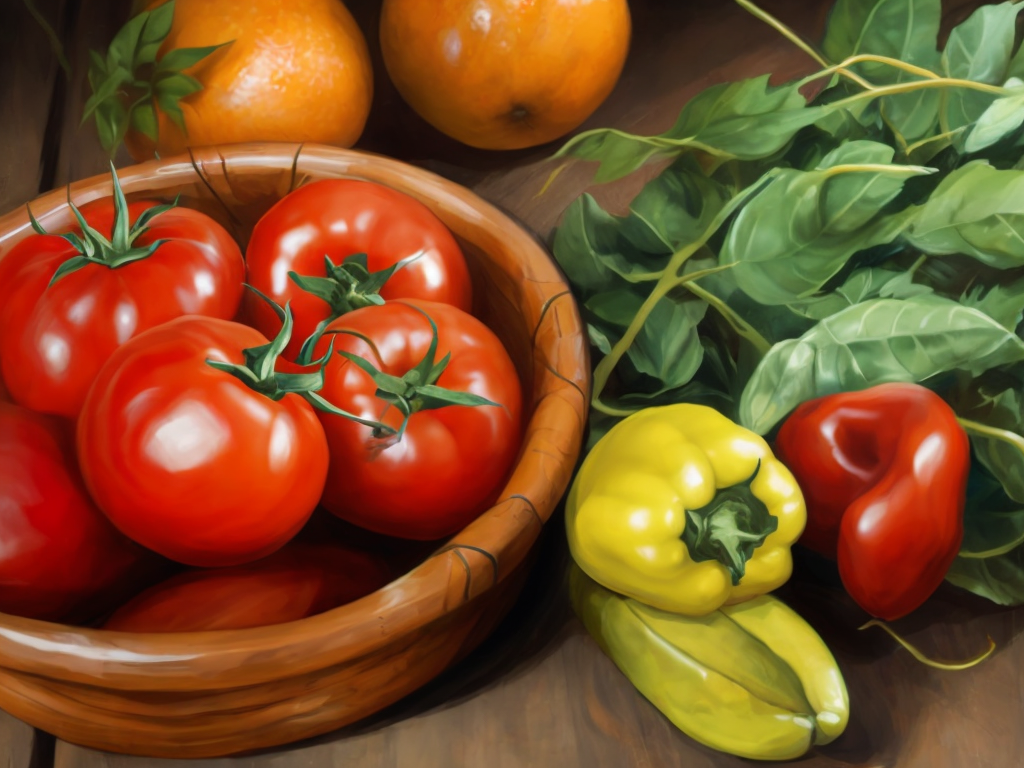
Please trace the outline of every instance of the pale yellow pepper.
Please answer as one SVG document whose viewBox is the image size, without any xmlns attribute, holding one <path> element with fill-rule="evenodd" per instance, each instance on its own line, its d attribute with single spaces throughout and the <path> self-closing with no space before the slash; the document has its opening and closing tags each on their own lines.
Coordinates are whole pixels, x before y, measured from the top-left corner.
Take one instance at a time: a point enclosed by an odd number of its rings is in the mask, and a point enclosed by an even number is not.
<svg viewBox="0 0 1024 768">
<path fill-rule="evenodd" d="M 774 456 L 765 440 L 705 405 L 683 404 L 644 409 L 617 424 L 592 449 L 577 475 L 567 501 L 566 522 L 569 544 L 574 559 L 586 573 L 609 589 L 665 611 L 690 616 L 705 616 L 722 606 L 738 603 L 774 590 L 788 580 L 792 571 L 790 547 L 802 533 L 806 520 L 805 500 L 793 476 Z"/>
</svg>

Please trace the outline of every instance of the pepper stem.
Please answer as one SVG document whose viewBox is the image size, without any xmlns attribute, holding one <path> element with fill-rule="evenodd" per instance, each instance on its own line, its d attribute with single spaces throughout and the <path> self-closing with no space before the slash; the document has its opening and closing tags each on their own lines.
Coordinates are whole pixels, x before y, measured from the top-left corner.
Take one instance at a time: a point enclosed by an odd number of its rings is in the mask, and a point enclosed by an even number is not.
<svg viewBox="0 0 1024 768">
<path fill-rule="evenodd" d="M 128 204 L 118 179 L 115 167 L 110 163 L 113 188 L 114 208 L 114 221 L 110 240 L 89 224 L 72 201 L 68 190 L 68 204 L 83 234 L 67 233 L 57 235 L 71 244 L 77 254 L 66 260 L 57 268 L 47 287 L 52 285 L 66 275 L 93 264 L 113 269 L 150 257 L 167 240 L 158 240 L 142 247 L 135 247 L 134 242 L 149 230 L 148 224 L 157 216 L 177 206 L 180 195 L 171 203 L 152 207 L 144 211 L 132 225 L 129 220 Z M 40 235 L 49 235 L 34 216 L 26 205 L 32 229 Z"/>
<path fill-rule="evenodd" d="M 754 473 L 743 483 L 720 490 L 708 505 L 695 510 L 686 510 L 687 518 L 682 537 L 694 562 L 717 561 L 728 569 L 734 586 L 739 584 L 745 573 L 745 564 L 753 555 L 754 550 L 762 545 L 768 536 L 778 529 L 778 519 L 771 515 L 766 505 L 752 491 L 750 486 L 760 470 L 761 463 L 759 459 Z"/>
</svg>

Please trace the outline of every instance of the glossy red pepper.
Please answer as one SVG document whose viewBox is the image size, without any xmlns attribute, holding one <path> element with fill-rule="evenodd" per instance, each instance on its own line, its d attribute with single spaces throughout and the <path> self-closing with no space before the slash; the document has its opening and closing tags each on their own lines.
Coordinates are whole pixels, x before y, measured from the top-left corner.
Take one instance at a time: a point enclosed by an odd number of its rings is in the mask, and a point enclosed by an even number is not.
<svg viewBox="0 0 1024 768">
<path fill-rule="evenodd" d="M 860 391 L 827 396 L 801 404 L 780 428 L 775 452 L 797 479 L 807 501 L 808 521 L 800 543 L 837 561 L 844 587 L 859 605 L 875 617 L 891 621 L 915 610 L 937 589 L 958 552 L 963 534 L 963 515 L 970 462 L 969 441 L 951 408 L 937 395 L 918 384 L 888 383 Z"/>
</svg>

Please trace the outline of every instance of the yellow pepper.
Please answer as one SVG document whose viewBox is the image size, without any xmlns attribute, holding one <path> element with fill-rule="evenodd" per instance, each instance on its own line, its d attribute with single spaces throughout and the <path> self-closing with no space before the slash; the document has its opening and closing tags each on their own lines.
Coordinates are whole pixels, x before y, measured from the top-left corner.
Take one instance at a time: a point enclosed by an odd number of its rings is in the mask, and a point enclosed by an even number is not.
<svg viewBox="0 0 1024 768">
<path fill-rule="evenodd" d="M 788 580 L 793 569 L 790 548 L 802 532 L 807 518 L 803 496 L 792 474 L 774 457 L 765 439 L 739 426 L 712 408 L 691 403 L 649 408 L 632 415 L 613 427 L 590 452 L 578 473 L 567 501 L 566 522 L 569 545 L 574 559 L 592 579 L 612 590 L 662 610 L 688 616 L 701 616 L 776 589 Z"/>
</svg>

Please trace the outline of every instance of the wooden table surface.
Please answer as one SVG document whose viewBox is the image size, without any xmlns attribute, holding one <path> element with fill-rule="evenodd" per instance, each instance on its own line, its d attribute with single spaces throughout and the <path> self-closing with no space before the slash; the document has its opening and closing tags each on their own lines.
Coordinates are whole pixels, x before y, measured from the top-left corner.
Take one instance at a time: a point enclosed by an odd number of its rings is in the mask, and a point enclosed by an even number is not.
<svg viewBox="0 0 1024 768">
<path fill-rule="evenodd" d="M 368 721 L 311 741 L 254 755 L 200 762 L 220 768 L 312 768 L 331 766 L 425 768 L 459 766 L 593 768 L 738 766 L 750 764 L 702 747 L 679 732 L 633 689 L 592 641 L 566 605 L 564 580 L 568 559 L 560 515 L 555 514 L 540 544 L 540 557 L 520 601 L 489 641 L 436 682 Z M 963 672 L 942 672 L 922 666 L 878 629 L 856 630 L 866 617 L 843 595 L 833 569 L 800 557 L 793 580 L 779 594 L 804 615 L 833 649 L 848 682 L 852 712 L 849 728 L 840 739 L 799 762 L 807 768 L 837 766 L 964 767 L 1006 768 L 1024 764 L 1022 685 L 1024 610 L 1002 609 L 947 585 L 922 609 L 895 627 L 932 657 L 955 659 L 973 656 L 992 636 L 999 648 L 984 664 Z M 19 0 L 0 0 L 0 214 L 17 207 L 38 193 L 105 170 L 106 161 L 90 125 L 79 128 L 88 49 L 104 47 L 128 13 L 129 0 L 35 0 L 64 41 L 74 72 L 69 81 L 59 69 L 44 37 Z M 771 71 L 784 80 L 811 69 L 807 58 L 727 0 L 631 0 L 635 31 L 629 62 L 617 89 L 584 127 L 613 126 L 637 133 L 667 129 L 687 98 L 712 83 Z M 501 207 L 547 241 L 562 211 L 588 184 L 588 169 L 575 166 L 561 175 L 543 199 L 536 196 L 552 167 L 546 160 L 554 146 L 503 154 L 470 150 L 434 132 L 405 107 L 390 86 L 375 49 L 377 97 L 361 147 L 422 165 L 469 187 Z M 0 764 L 13 768 L 138 768 L 179 763 L 99 753 L 56 740 L 0 712 Z M 823 0 L 772 0 L 763 4 L 806 36 L 818 36 L 830 3 Z M 591 190 L 604 205 L 625 207 L 640 181 L 635 179 Z M 349 3 L 374 50 L 379 0 L 353 1 Z M 962 20 L 976 1 L 946 2 L 950 20 Z"/>
</svg>

